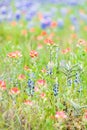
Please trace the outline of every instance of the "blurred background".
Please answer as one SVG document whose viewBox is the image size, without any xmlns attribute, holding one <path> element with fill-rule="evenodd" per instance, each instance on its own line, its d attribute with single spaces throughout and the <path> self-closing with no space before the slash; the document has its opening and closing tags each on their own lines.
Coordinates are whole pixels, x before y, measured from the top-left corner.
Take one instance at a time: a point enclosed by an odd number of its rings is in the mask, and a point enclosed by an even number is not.
<svg viewBox="0 0 87 130">
<path fill-rule="evenodd" d="M 53 29 L 54 33 L 57 29 L 57 31 L 63 30 L 62 31 L 65 29 L 64 33 L 67 33 L 67 35 L 70 30 L 77 34 L 80 37 L 86 37 L 86 35 L 83 35 L 84 33 L 87 29 L 87 9 L 86 4 L 87 6 L 87 0 L 31 0 L 33 1 L 29 0 L 0 0 L 0 24 L 6 24 L 11 23 L 12 26 L 15 26 L 17 22 L 19 27 L 23 26 L 22 25 L 22 24 L 27 25 L 23 28 L 27 29 L 36 28 L 44 30 L 47 30 L 48 34 L 50 32 L 49 29 L 50 27 L 55 29 Z M 81 30 L 83 30 L 83 33 L 81 35 Z M 61 35 L 60 33 L 59 31 L 59 35 Z M 8 27 L 7 25 L 6 28 Z"/>
<path fill-rule="evenodd" d="M 70 12 L 70 17 L 69 17 L 71 21 L 75 23 L 77 19 L 76 20 L 77 15 L 78 17 L 87 21 L 87 14 L 86 14 L 87 12 L 84 12 L 83 10 L 85 7 L 85 11 L 87 11 L 86 7 L 87 1 L 85 0 L 31 0 L 33 1 L 29 0 L 0 0 L 0 22 L 6 22 L 10 21 L 9 22 L 14 20 L 18 21 L 22 19 L 28 21 L 28 22 L 30 21 L 37 16 L 39 17 L 41 22 L 45 23 L 45 22 L 49 21 L 49 23 L 52 19 L 56 19 L 58 22 L 58 18 L 60 18 L 59 21 L 62 25 L 63 24 L 62 22 L 64 21 L 62 21 Z M 74 9 L 73 10 L 73 11 L 70 10 Z M 47 21 L 45 21 L 46 19 Z"/>
</svg>

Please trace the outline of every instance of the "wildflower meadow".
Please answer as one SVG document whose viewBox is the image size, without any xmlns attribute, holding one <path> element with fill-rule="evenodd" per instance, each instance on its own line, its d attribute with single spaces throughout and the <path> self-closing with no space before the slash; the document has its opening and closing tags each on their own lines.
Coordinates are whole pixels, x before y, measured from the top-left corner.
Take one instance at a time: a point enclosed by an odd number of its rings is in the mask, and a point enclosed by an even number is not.
<svg viewBox="0 0 87 130">
<path fill-rule="evenodd" d="M 0 0 L 0 130 L 87 130 L 87 5 L 87 0 L 37 0 Z"/>
</svg>

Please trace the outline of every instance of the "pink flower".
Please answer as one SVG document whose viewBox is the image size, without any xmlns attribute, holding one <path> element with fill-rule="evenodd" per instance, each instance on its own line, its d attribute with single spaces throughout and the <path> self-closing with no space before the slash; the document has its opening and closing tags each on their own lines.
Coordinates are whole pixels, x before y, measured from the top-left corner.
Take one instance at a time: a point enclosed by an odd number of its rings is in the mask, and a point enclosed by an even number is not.
<svg viewBox="0 0 87 130">
<path fill-rule="evenodd" d="M 54 45 L 54 42 L 50 39 L 45 39 L 45 43 L 49 45 Z"/>
<path fill-rule="evenodd" d="M 26 78 L 25 75 L 21 74 L 18 76 L 19 81 L 20 80 L 22 80 Z"/>
<path fill-rule="evenodd" d="M 25 99 L 24 104 L 32 106 L 33 105 L 32 101 L 28 100 L 26 100 Z"/>
<path fill-rule="evenodd" d="M 85 118 L 86 120 L 87 118 L 87 109 L 84 114 Z"/>
<path fill-rule="evenodd" d="M 37 40 L 40 40 L 38 41 L 43 40 L 43 36 L 39 35 L 37 38 Z"/>
<path fill-rule="evenodd" d="M 21 57 L 22 55 L 20 51 L 15 51 L 15 52 L 17 56 L 17 57 Z"/>
<path fill-rule="evenodd" d="M 65 119 L 67 118 L 67 114 L 66 116 L 65 113 L 62 111 L 58 112 L 56 112 L 55 117 L 56 119 L 60 118 Z"/>
<path fill-rule="evenodd" d="M 46 82 L 44 81 L 46 80 L 40 79 L 37 81 L 38 86 L 39 85 L 45 85 Z"/>
<path fill-rule="evenodd" d="M 22 30 L 21 34 L 24 36 L 26 36 L 28 34 L 27 30 Z"/>
<path fill-rule="evenodd" d="M 42 73 L 46 73 L 46 69 L 43 68 L 41 71 Z"/>
<path fill-rule="evenodd" d="M 15 58 L 23 56 L 22 55 L 20 51 L 17 51 L 13 52 L 8 53 L 8 55 L 7 56 L 11 58 Z"/>
<path fill-rule="evenodd" d="M 7 55 L 7 56 L 11 58 L 16 58 L 17 56 L 15 52 L 12 52 Z"/>
<path fill-rule="evenodd" d="M 10 25 L 15 27 L 17 24 L 17 22 L 16 21 L 12 21 L 11 23 L 12 24 Z"/>
<path fill-rule="evenodd" d="M 0 80 L 0 87 L 2 90 L 6 90 L 6 85 L 5 81 Z"/>
<path fill-rule="evenodd" d="M 46 94 L 45 93 L 41 93 L 40 96 L 43 100 L 46 96 Z"/>
<path fill-rule="evenodd" d="M 61 53 L 66 54 L 72 50 L 69 48 L 67 48 L 61 51 L 63 52 Z"/>
<path fill-rule="evenodd" d="M 79 39 L 78 42 L 79 45 L 83 45 L 86 46 L 86 41 L 83 39 Z"/>
<path fill-rule="evenodd" d="M 35 28 L 31 28 L 30 31 L 31 32 L 35 32 Z"/>
<path fill-rule="evenodd" d="M 37 87 L 35 87 L 35 92 L 38 92 L 39 90 L 39 88 Z"/>
<path fill-rule="evenodd" d="M 43 47 L 42 44 L 39 44 L 37 48 L 40 49 L 44 48 Z"/>
<path fill-rule="evenodd" d="M 29 67 L 25 65 L 24 67 L 24 71 L 25 70 L 27 71 L 31 69 Z"/>
</svg>

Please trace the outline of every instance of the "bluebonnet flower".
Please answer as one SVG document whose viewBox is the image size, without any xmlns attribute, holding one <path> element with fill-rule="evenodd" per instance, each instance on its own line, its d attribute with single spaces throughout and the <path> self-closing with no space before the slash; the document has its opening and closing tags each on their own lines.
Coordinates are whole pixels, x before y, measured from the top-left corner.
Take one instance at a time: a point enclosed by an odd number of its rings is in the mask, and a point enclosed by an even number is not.
<svg viewBox="0 0 87 130">
<path fill-rule="evenodd" d="M 17 21 L 18 20 L 21 18 L 21 14 L 20 11 L 16 11 L 16 15 L 15 13 L 16 17 L 15 15 Z"/>
<path fill-rule="evenodd" d="M 48 19 L 43 19 L 41 22 L 41 28 L 44 29 L 45 29 L 50 26 L 51 22 L 51 20 L 47 18 Z"/>
<path fill-rule="evenodd" d="M 72 86 L 72 79 L 70 78 L 71 79 L 67 79 L 67 86 L 70 87 Z"/>
<path fill-rule="evenodd" d="M 30 94 L 31 96 L 34 95 L 35 82 L 34 81 L 35 76 L 33 72 L 32 71 L 29 75 L 28 84 L 28 88 L 26 90 L 29 96 Z"/>
<path fill-rule="evenodd" d="M 75 84 L 79 84 L 80 82 L 80 80 L 79 73 L 76 73 L 74 82 Z"/>
<path fill-rule="evenodd" d="M 46 12 L 43 14 L 43 18 L 46 19 L 50 19 L 52 15 L 51 12 Z"/>
<path fill-rule="evenodd" d="M 48 75 L 52 75 L 53 71 L 54 63 L 53 62 L 49 62 L 46 68 L 47 68 L 47 73 Z"/>
<path fill-rule="evenodd" d="M 34 81 L 31 79 L 29 79 L 28 82 L 28 86 L 27 91 L 29 95 L 33 95 L 34 93 L 34 87 L 35 89 Z"/>
<path fill-rule="evenodd" d="M 57 96 L 58 95 L 59 85 L 57 79 L 56 82 L 53 86 L 53 90 L 54 96 Z"/>
<path fill-rule="evenodd" d="M 35 78 L 35 74 L 33 72 L 29 73 L 29 75 L 30 79 L 34 79 Z"/>
<path fill-rule="evenodd" d="M 50 68 L 47 67 L 47 74 L 50 75 L 54 72 L 52 70 L 54 69 Z"/>
</svg>

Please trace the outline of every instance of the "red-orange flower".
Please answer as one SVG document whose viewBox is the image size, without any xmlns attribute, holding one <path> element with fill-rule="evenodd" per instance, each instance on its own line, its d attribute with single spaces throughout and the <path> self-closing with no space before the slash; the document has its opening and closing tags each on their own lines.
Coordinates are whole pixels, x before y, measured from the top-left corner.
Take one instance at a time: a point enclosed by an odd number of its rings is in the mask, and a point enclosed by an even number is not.
<svg viewBox="0 0 87 130">
<path fill-rule="evenodd" d="M 28 71 L 30 69 L 26 64 L 24 67 L 24 70 Z"/>
<path fill-rule="evenodd" d="M 33 59 L 34 58 L 38 56 L 38 53 L 34 50 L 33 49 L 30 53 L 30 55 Z"/>
<path fill-rule="evenodd" d="M 42 99 L 45 99 L 46 95 L 45 93 L 41 93 L 40 96 Z"/>
<path fill-rule="evenodd" d="M 15 52 L 12 52 L 7 55 L 7 56 L 11 58 L 16 58 L 17 56 Z"/>
<path fill-rule="evenodd" d="M 45 39 L 45 43 L 49 45 L 53 45 L 54 44 L 53 40 L 49 39 Z"/>
<path fill-rule="evenodd" d="M 57 22 L 56 21 L 52 21 L 51 23 L 51 27 L 55 28 L 56 26 L 57 28 Z"/>
<path fill-rule="evenodd" d="M 45 85 L 46 81 L 42 79 L 39 79 L 37 82 L 38 85 Z"/>
<path fill-rule="evenodd" d="M 13 87 L 12 89 L 11 87 L 10 94 L 19 94 L 20 92 L 20 91 L 17 87 Z"/>
<path fill-rule="evenodd" d="M 65 54 L 71 51 L 71 49 L 69 48 L 67 48 L 61 51 L 63 52 L 61 53 Z"/>
<path fill-rule="evenodd" d="M 42 12 L 41 14 L 39 11 L 38 16 L 39 20 L 42 20 L 43 18 Z"/>
<path fill-rule="evenodd" d="M 22 55 L 20 51 L 17 51 L 13 52 L 8 53 L 8 55 L 7 56 L 11 58 L 15 58 L 23 56 Z"/>
<path fill-rule="evenodd" d="M 26 36 L 28 32 L 26 31 L 28 30 L 22 30 L 21 34 L 24 36 Z"/>
<path fill-rule="evenodd" d="M 76 39 L 77 37 L 77 33 L 76 35 L 75 33 L 71 35 L 72 39 Z"/>
<path fill-rule="evenodd" d="M 6 85 L 5 81 L 0 80 L 0 87 L 2 90 L 6 90 Z"/>
<path fill-rule="evenodd" d="M 43 36 L 42 35 L 38 35 L 40 36 L 37 36 L 37 40 L 40 40 L 38 41 L 43 40 Z"/>
<path fill-rule="evenodd" d="M 10 25 L 15 27 L 17 24 L 17 22 L 16 21 L 12 21 L 11 23 L 12 24 Z"/>
<path fill-rule="evenodd" d="M 54 120 L 55 118 L 55 116 L 50 116 L 50 118 Z"/>
<path fill-rule="evenodd" d="M 35 32 L 35 30 L 36 29 L 32 28 L 31 27 L 30 32 Z"/>
<path fill-rule="evenodd" d="M 86 27 L 85 25 L 84 30 L 87 31 L 87 26 Z"/>
<path fill-rule="evenodd" d="M 42 73 L 46 73 L 46 69 L 43 68 L 41 71 Z"/>
<path fill-rule="evenodd" d="M 87 48 L 86 47 L 84 51 L 87 52 Z"/>
<path fill-rule="evenodd" d="M 41 34 L 43 36 L 47 35 L 47 32 L 46 31 L 42 31 Z"/>
</svg>

